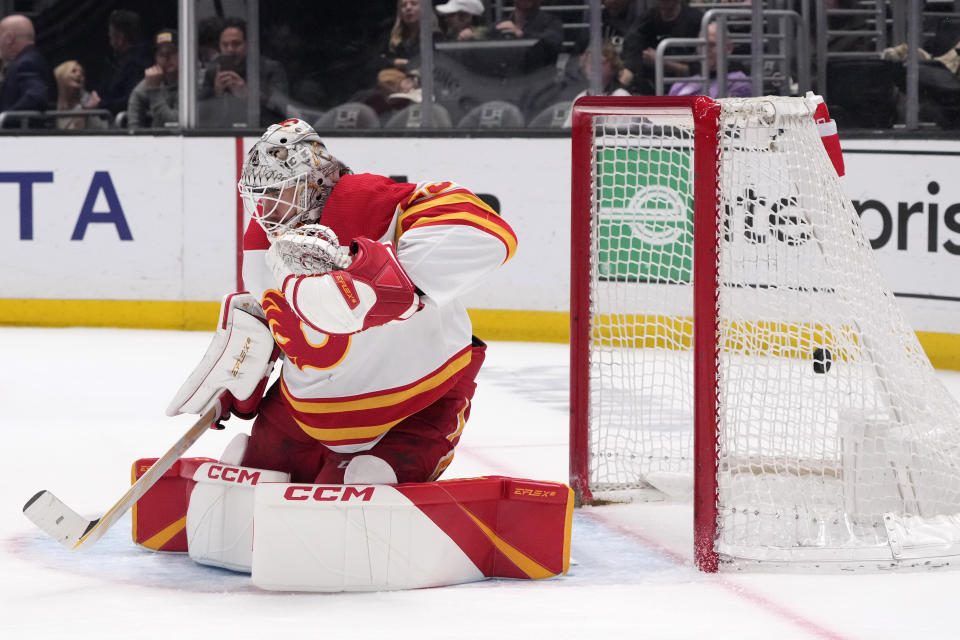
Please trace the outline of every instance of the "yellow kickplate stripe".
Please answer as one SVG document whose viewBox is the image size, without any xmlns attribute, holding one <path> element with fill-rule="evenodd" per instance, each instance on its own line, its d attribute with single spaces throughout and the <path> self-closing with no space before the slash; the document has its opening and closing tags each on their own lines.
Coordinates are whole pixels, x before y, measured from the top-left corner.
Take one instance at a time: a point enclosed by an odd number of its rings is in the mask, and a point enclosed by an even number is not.
<svg viewBox="0 0 960 640">
<path fill-rule="evenodd" d="M 563 564 L 563 569 L 562 574 L 566 575 L 569 570 L 570 555 L 572 532 L 572 519 L 575 502 L 575 495 L 573 489 L 568 487 L 568 493 L 565 516 L 564 531 Z"/>
<path fill-rule="evenodd" d="M 163 529 L 153 536 L 143 542 L 142 546 L 155 550 L 159 549 L 181 531 L 185 529 L 186 516 L 183 516 Z"/>
<path fill-rule="evenodd" d="M 490 539 L 494 546 L 510 559 L 519 569 L 525 573 L 532 579 L 541 579 L 551 577 L 557 574 L 550 571 L 509 544 L 498 536 L 494 532 L 462 505 L 458 505 L 477 525 L 486 536 Z"/>
<path fill-rule="evenodd" d="M 474 329 L 473 333 L 484 341 L 514 341 L 564 343 L 568 343 L 570 322 L 568 312 L 561 312 L 479 309 L 467 309 Z"/>
<path fill-rule="evenodd" d="M 0 325 L 44 327 L 67 327 L 71 326 L 152 329 L 196 330 L 212 331 L 216 328 L 220 306 L 220 302 L 182 301 L 111 300 L 78 300 L 0 299 Z"/>
</svg>

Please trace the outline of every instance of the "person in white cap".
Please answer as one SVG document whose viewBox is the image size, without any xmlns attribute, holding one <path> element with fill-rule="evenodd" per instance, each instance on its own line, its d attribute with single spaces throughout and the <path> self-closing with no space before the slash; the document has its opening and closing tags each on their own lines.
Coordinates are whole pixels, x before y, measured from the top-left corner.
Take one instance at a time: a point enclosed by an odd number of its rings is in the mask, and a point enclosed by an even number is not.
<svg viewBox="0 0 960 640">
<path fill-rule="evenodd" d="M 460 41 L 481 40 L 486 38 L 487 27 L 481 24 L 482 17 L 485 11 L 482 0 L 450 0 L 444 4 L 436 6 L 435 10 L 440 14 L 443 25 L 443 35 L 445 40 L 452 41 Z"/>
</svg>

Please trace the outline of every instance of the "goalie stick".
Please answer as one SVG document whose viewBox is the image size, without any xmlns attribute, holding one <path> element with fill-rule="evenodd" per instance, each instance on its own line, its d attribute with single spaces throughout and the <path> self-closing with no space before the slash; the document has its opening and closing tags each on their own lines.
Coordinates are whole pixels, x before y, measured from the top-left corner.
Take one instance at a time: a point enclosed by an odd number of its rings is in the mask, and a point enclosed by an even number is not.
<svg viewBox="0 0 960 640">
<path fill-rule="evenodd" d="M 218 407 L 215 402 L 186 433 L 135 482 L 123 496 L 101 517 L 91 521 L 79 515 L 49 491 L 43 490 L 34 495 L 23 507 L 24 515 L 45 532 L 66 547 L 73 550 L 89 548 L 147 492 L 200 437 L 217 419 Z"/>
</svg>

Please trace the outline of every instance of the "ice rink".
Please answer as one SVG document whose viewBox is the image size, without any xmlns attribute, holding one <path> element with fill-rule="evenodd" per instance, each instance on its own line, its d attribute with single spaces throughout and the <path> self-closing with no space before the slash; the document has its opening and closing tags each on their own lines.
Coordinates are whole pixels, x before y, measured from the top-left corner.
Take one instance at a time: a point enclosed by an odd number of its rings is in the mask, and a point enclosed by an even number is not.
<svg viewBox="0 0 960 640">
<path fill-rule="evenodd" d="M 161 455 L 194 422 L 191 416 L 166 418 L 163 409 L 207 347 L 208 333 L 129 330 L 0 328 L 2 421 L 0 555 L 0 637 L 4 640 L 51 638 L 373 638 L 381 640 L 440 638 L 528 639 L 793 638 L 895 639 L 960 637 L 960 624 L 952 608 L 960 593 L 960 567 L 923 571 L 816 575 L 809 573 L 727 573 L 703 576 L 692 567 L 691 507 L 679 504 L 609 506 L 579 509 L 574 516 L 572 555 L 576 562 L 567 576 L 540 582 L 497 580 L 452 587 L 400 592 L 333 594 L 291 594 L 259 591 L 245 575 L 195 565 L 184 555 L 153 554 L 131 542 L 129 514 L 88 552 L 68 552 L 31 525 L 21 514 L 22 504 L 39 489 L 49 489 L 85 516 L 98 517 L 125 492 L 133 460 Z M 495 474 L 567 482 L 567 345 L 491 343 L 470 420 L 446 478 Z M 187 455 L 217 457 L 235 431 L 250 425 L 233 418 L 225 431 L 207 433 Z M 960 373 L 944 372 L 941 378 L 960 397 Z"/>
</svg>

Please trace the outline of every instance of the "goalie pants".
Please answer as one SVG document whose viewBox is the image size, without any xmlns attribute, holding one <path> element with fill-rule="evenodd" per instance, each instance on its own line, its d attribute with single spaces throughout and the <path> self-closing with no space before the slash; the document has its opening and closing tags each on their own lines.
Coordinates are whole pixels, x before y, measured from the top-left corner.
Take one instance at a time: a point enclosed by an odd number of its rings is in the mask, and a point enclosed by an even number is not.
<svg viewBox="0 0 960 640">
<path fill-rule="evenodd" d="M 399 482 L 427 482 L 437 479 L 453 459 L 453 450 L 459 439 L 470 412 L 470 403 L 476 388 L 475 378 L 484 360 L 485 344 L 475 338 L 470 362 L 453 386 L 437 401 L 393 426 L 371 449 L 354 453 L 339 453 L 332 451 L 302 431 L 290 415 L 282 398 L 279 381 L 268 390 L 253 425 L 241 465 L 248 467 L 289 472 L 293 483 L 343 484 L 345 466 L 357 455 L 373 455 L 385 461 L 393 468 Z"/>
</svg>

